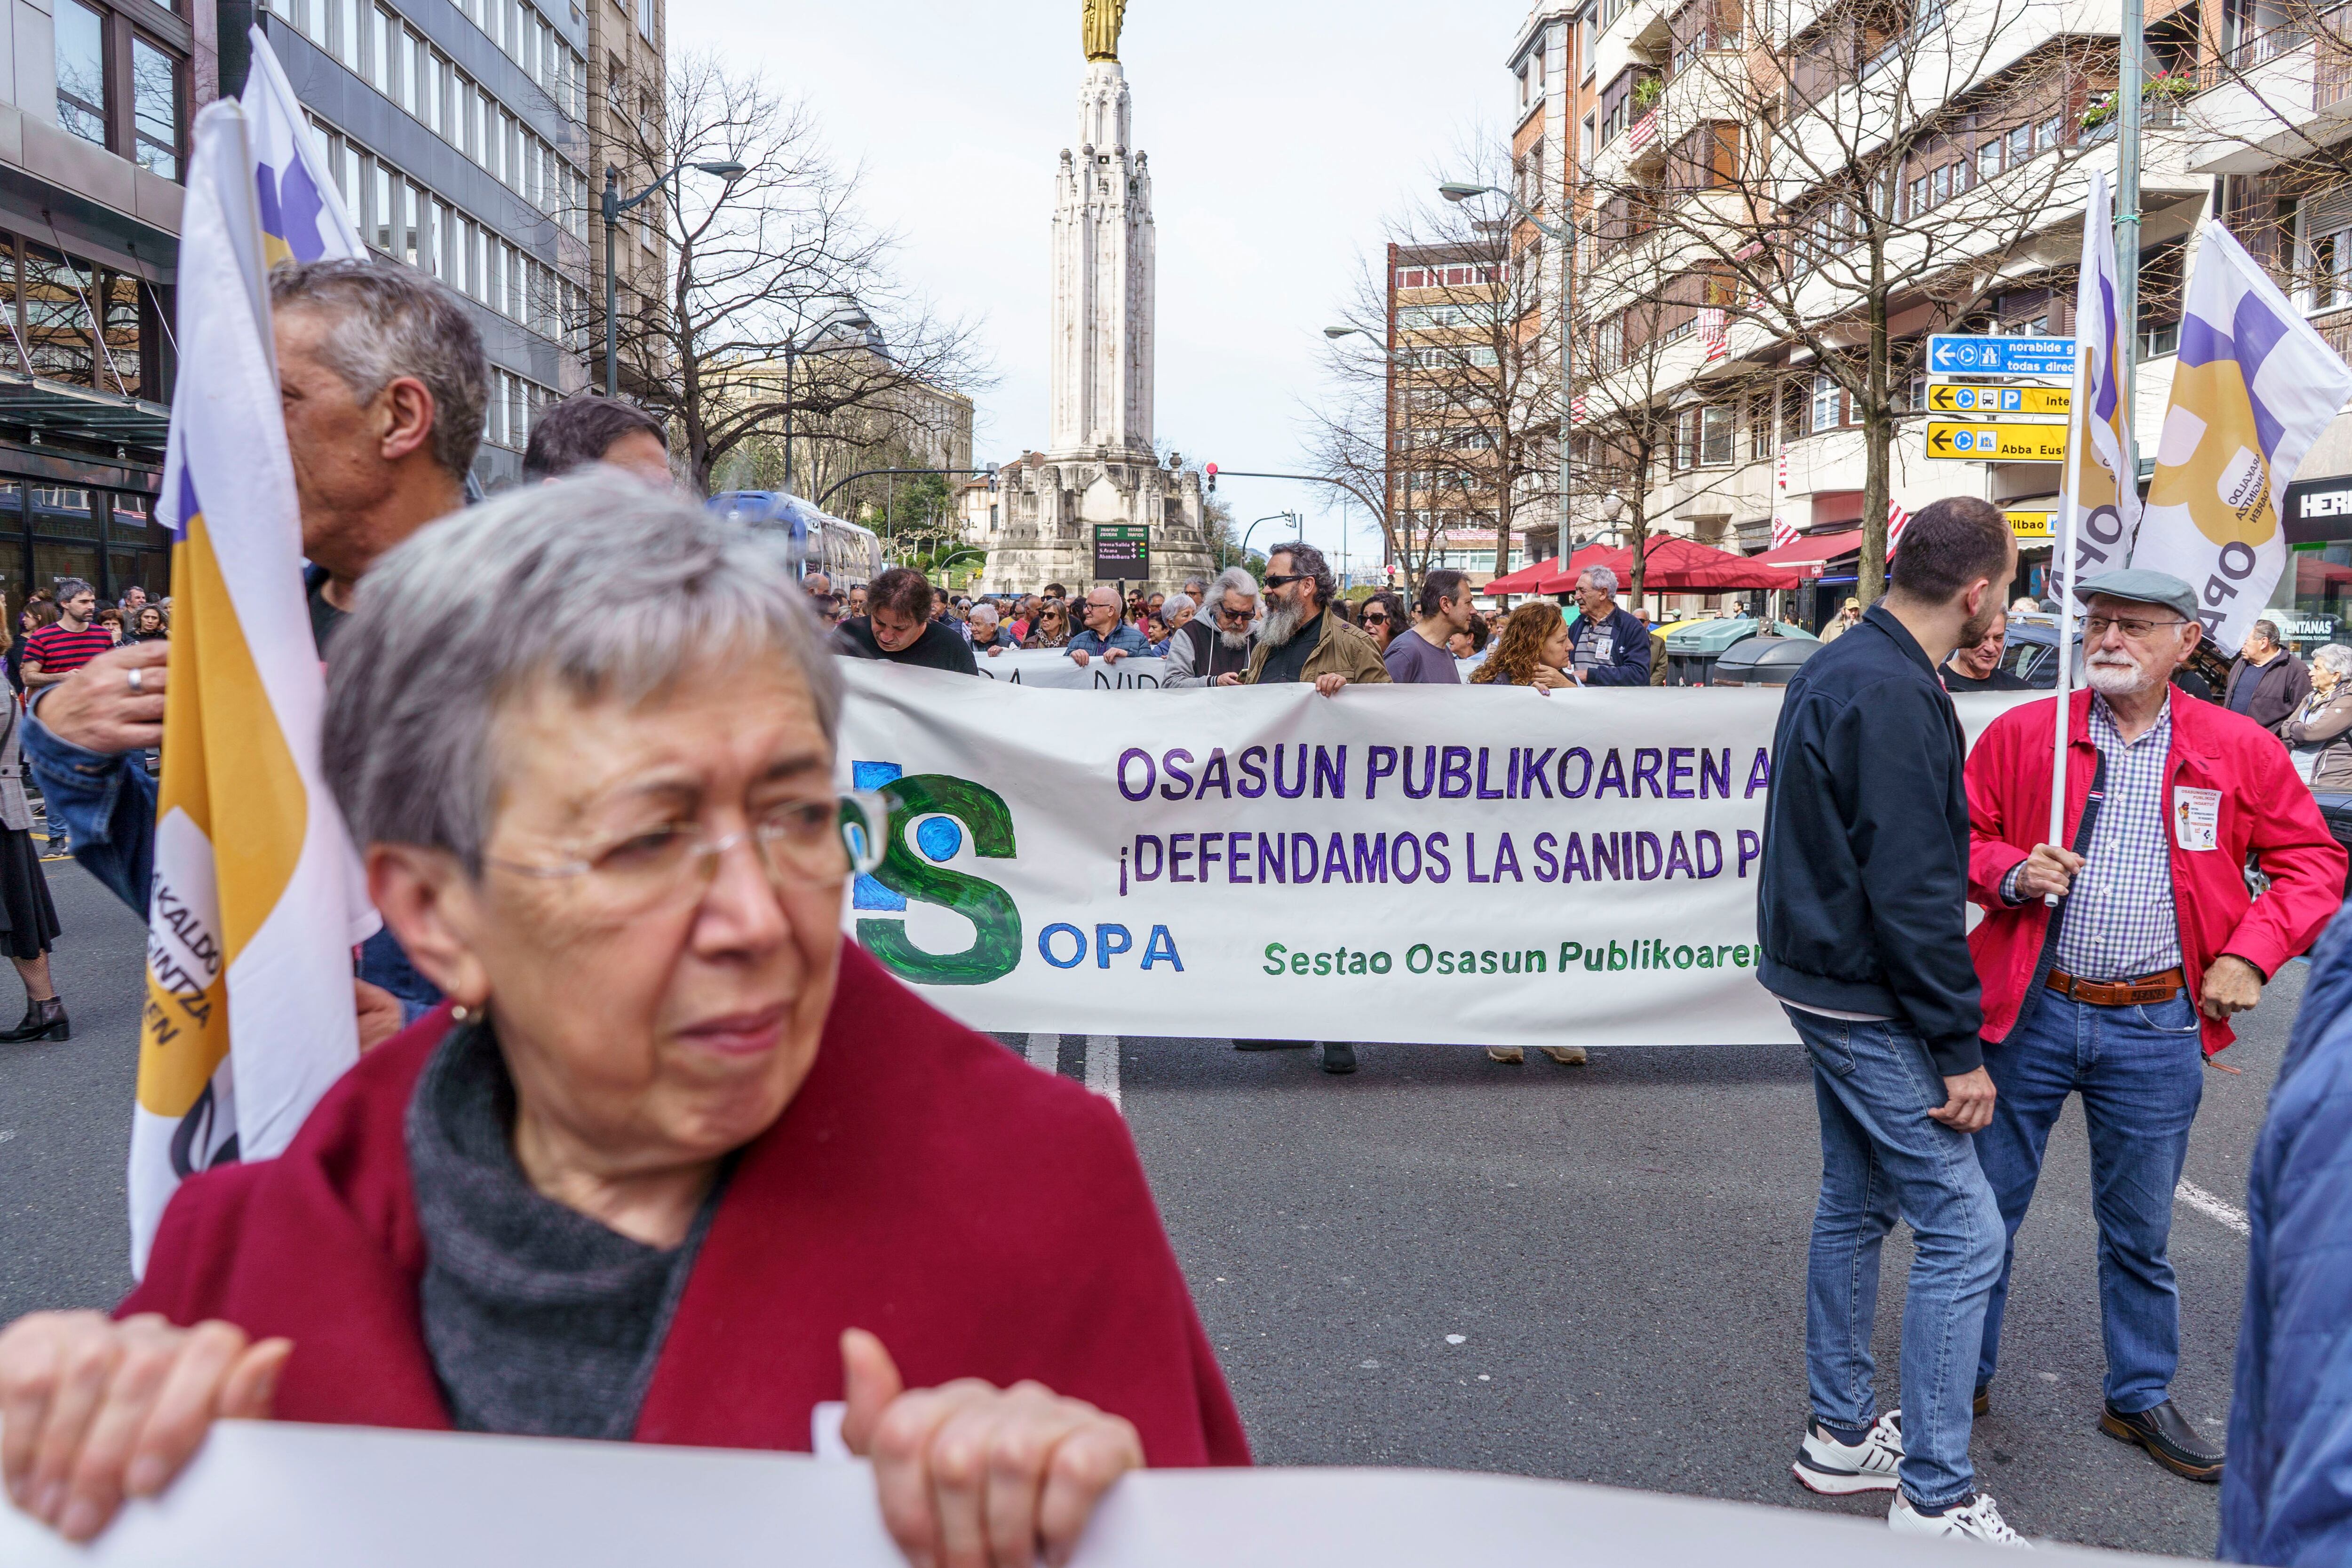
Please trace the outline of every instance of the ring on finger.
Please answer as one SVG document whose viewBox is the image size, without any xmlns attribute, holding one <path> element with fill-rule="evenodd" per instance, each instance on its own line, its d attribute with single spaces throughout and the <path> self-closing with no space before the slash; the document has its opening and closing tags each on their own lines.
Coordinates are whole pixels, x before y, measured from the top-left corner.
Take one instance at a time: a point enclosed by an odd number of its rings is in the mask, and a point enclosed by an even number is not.
<svg viewBox="0 0 2352 1568">
<path fill-rule="evenodd" d="M 143 692 L 143 670 L 139 667 L 132 667 L 125 673 L 129 689 L 135 695 Z"/>
</svg>

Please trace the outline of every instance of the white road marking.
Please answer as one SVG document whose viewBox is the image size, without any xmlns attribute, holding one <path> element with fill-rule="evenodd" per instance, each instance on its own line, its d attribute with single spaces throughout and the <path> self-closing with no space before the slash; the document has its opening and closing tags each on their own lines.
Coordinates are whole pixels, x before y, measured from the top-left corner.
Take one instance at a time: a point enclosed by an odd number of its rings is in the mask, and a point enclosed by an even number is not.
<svg viewBox="0 0 2352 1568">
<path fill-rule="evenodd" d="M 2250 1221 L 2243 1211 L 2189 1182 L 2183 1179 L 2175 1191 L 2177 1200 L 2205 1215 L 2242 1236 L 2250 1236 Z"/>
<path fill-rule="evenodd" d="M 1050 1073 L 1058 1071 L 1059 1033 L 1032 1033 L 1027 1036 L 1026 1058 L 1032 1065 Z"/>
<path fill-rule="evenodd" d="M 1089 1092 L 1104 1096 L 1123 1113 L 1119 1077 L 1119 1037 L 1109 1035 L 1088 1035 L 1086 1060 L 1086 1086 Z"/>
</svg>

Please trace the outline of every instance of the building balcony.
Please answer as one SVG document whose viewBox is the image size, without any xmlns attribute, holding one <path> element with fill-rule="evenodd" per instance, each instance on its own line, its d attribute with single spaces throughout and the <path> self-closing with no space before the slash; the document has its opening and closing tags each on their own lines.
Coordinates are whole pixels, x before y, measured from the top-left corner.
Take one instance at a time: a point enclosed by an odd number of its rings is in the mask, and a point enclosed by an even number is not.
<svg viewBox="0 0 2352 1568">
<path fill-rule="evenodd" d="M 2201 142 L 2191 168 L 2205 175 L 2262 172 L 2284 160 L 2310 156 L 2352 134 L 2352 56 L 2336 40 L 2315 41 L 2305 29 L 2277 28 L 2243 42 L 2225 58 L 2205 67 L 2200 76 L 2209 85 L 2188 103 L 2186 119 L 2197 128 Z"/>
</svg>

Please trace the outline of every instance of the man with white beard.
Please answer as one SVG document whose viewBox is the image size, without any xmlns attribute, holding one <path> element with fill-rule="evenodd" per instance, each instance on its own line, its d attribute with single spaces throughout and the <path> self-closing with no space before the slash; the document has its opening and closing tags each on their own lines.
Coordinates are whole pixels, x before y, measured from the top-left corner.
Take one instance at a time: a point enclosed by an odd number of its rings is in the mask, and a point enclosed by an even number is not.
<svg viewBox="0 0 2352 1568">
<path fill-rule="evenodd" d="M 2033 1194 L 2048 1137 L 2070 1093 L 2080 1092 L 2090 1142 L 2106 1370 L 2100 1427 L 2189 1479 L 2218 1481 L 2224 1449 L 2196 1429 L 2168 1396 L 2179 1354 L 2179 1295 L 2168 1253 L 2169 1224 L 2207 1059 L 2232 1042 L 2230 1016 L 2257 1005 L 2267 977 L 2313 943 L 2339 904 L 2347 861 L 2277 739 L 2248 718 L 2210 703 L 2173 700 L 2170 680 L 2203 634 L 2191 585 L 2169 574 L 2135 569 L 2085 579 L 2084 689 L 2069 699 L 2064 847 L 2042 841 L 2050 822 L 2054 698 L 2008 710 L 1969 755 L 1970 899 L 1989 913 L 1969 941 L 1982 992 L 1984 1061 L 1998 1092 L 1991 1121 L 1977 1136 L 1978 1155 L 2005 1220 L 2009 1246 L 1985 1315 L 1975 1397 L 1978 1415 L 1988 1410 L 2016 1236 Z M 2264 897 L 2252 899 L 2242 872 L 2251 852 L 2272 881 Z"/>
<path fill-rule="evenodd" d="M 1226 569 L 1205 591 L 1199 614 L 1173 629 L 1168 642 L 1161 686 L 1171 688 L 1227 683 L 1220 678 L 1246 672 L 1254 646 L 1260 589 L 1247 570 L 1236 566 Z"/>
</svg>

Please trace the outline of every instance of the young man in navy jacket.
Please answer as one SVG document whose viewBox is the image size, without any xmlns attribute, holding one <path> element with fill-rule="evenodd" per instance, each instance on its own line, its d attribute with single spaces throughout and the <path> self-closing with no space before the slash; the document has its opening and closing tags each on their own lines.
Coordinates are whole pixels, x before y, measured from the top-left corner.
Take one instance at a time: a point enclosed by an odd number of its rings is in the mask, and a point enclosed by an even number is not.
<svg viewBox="0 0 2352 1568">
<path fill-rule="evenodd" d="M 1975 641 L 2000 611 L 2016 563 L 2015 542 L 2000 510 L 1980 499 L 1954 497 L 1923 507 L 1906 529 L 1887 597 L 1803 666 L 1786 692 L 1777 730 L 1759 886 L 1760 981 L 1780 1000 L 1812 1059 L 1824 1163 L 1809 1260 L 1807 1353 L 1811 1413 L 1793 1471 L 1802 1485 L 1830 1494 L 1893 1490 L 1889 1522 L 1897 1531 L 2016 1543 L 1991 1499 L 1976 1491 L 1970 1458 L 1972 1359 L 2003 1252 L 2003 1224 L 1970 1135 L 1990 1121 L 1996 1091 L 1981 1062 L 1979 989 L 1965 936 L 1969 836 L 1963 731 L 1936 671 L 1957 646 Z M 1882 1241 L 1899 1216 L 1916 1237 L 1901 1340 L 1905 1412 L 1875 1412 L 1870 1339 Z"/>
</svg>

